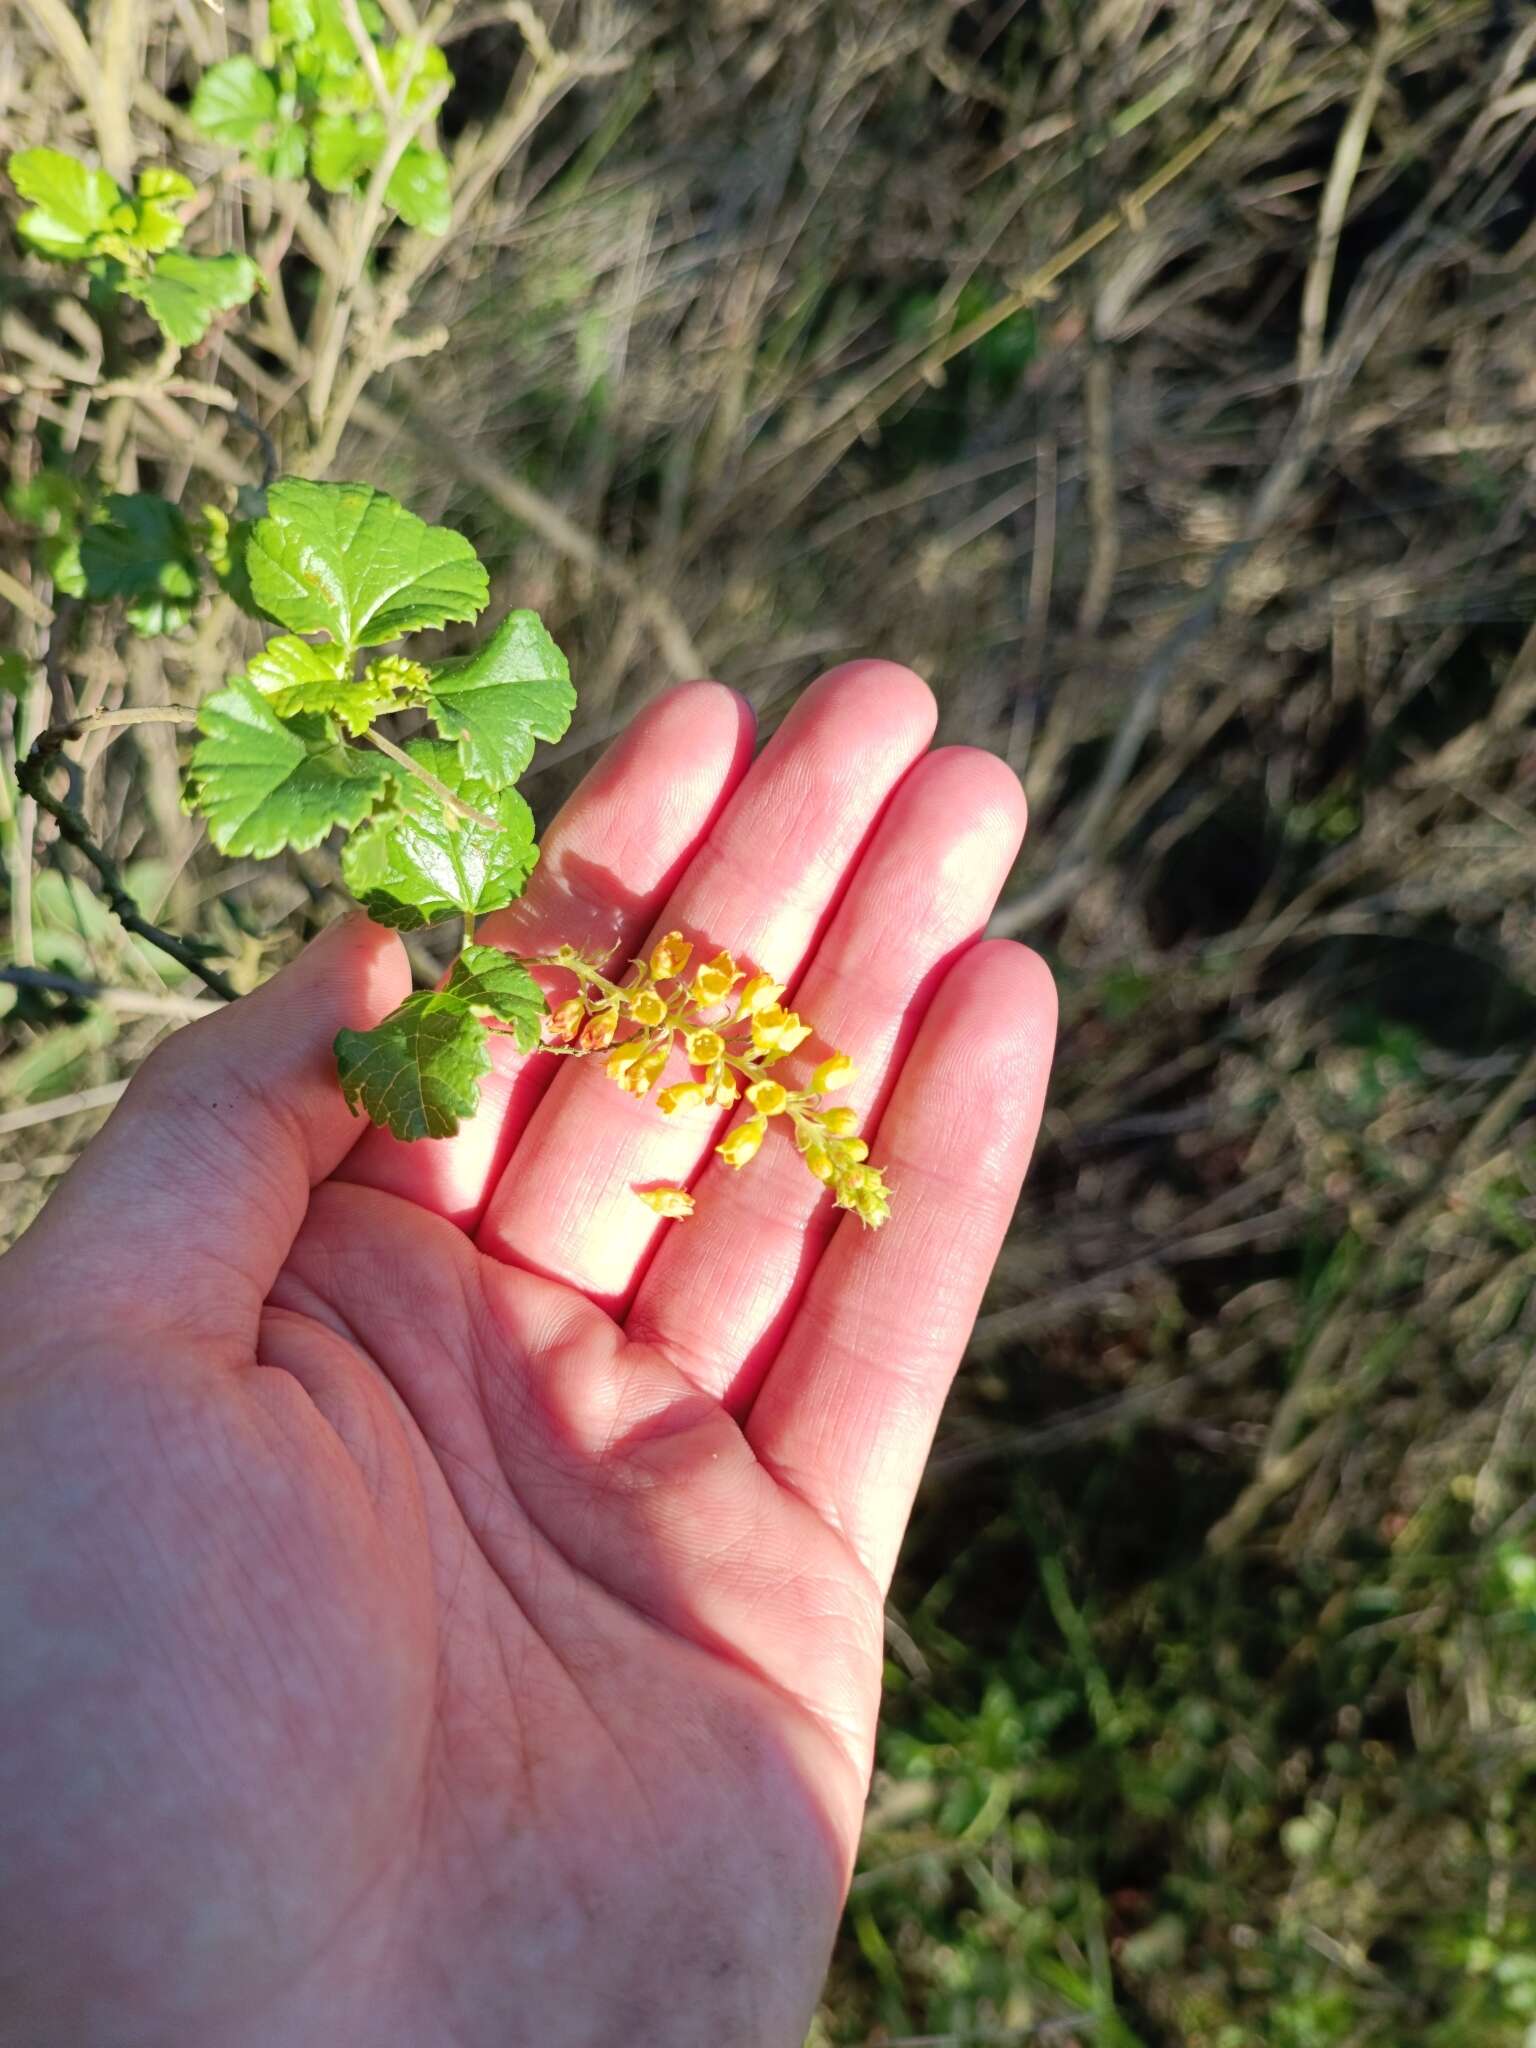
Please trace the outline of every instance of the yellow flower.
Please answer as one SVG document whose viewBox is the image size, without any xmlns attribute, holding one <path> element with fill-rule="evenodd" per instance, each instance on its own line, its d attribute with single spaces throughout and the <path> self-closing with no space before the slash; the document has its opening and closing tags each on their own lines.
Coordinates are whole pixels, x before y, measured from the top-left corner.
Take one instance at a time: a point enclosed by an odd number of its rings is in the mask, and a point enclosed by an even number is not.
<svg viewBox="0 0 1536 2048">
<path fill-rule="evenodd" d="M 761 1115 L 771 1117 L 784 1111 L 788 1100 L 788 1092 L 778 1081 L 766 1079 L 755 1083 L 747 1089 L 747 1099 Z"/>
<path fill-rule="evenodd" d="M 861 1138 L 851 1138 L 841 1142 L 839 1149 L 843 1157 L 856 1163 L 860 1163 L 867 1159 L 869 1150 L 868 1143 Z"/>
<path fill-rule="evenodd" d="M 650 1028 L 661 1024 L 666 1017 L 667 1007 L 662 997 L 653 989 L 643 989 L 627 997 L 627 1007 L 633 1020 L 644 1027 Z"/>
<path fill-rule="evenodd" d="M 693 1196 L 679 1186 L 664 1185 L 649 1189 L 639 1189 L 635 1191 L 643 1202 L 661 1216 L 669 1218 L 686 1218 L 693 1213 L 695 1205 Z"/>
<path fill-rule="evenodd" d="M 738 977 L 739 971 L 728 953 L 722 952 L 697 971 L 689 990 L 692 1001 L 701 1008 L 709 1008 L 723 1001 Z"/>
<path fill-rule="evenodd" d="M 702 1029 L 686 1034 L 685 1040 L 688 1060 L 695 1065 L 710 1065 L 722 1058 L 725 1050 L 724 1042 L 719 1033 L 708 1029 Z"/>
<path fill-rule="evenodd" d="M 729 1107 L 738 1099 L 740 1091 L 734 1075 L 722 1065 L 712 1067 L 707 1080 L 710 1102 L 717 1107 Z"/>
<path fill-rule="evenodd" d="M 827 1132 L 836 1137 L 849 1137 L 856 1134 L 858 1127 L 857 1113 L 852 1108 L 838 1107 L 821 1112 L 821 1122 Z"/>
<path fill-rule="evenodd" d="M 651 955 L 650 966 L 653 977 L 658 980 L 668 979 L 681 973 L 692 953 L 692 944 L 684 939 L 681 932 L 674 930 L 665 935 L 656 945 Z"/>
<path fill-rule="evenodd" d="M 853 1063 L 845 1053 L 836 1052 L 819 1063 L 812 1076 L 810 1087 L 814 1092 L 823 1093 L 844 1088 L 855 1076 L 857 1071 Z"/>
<path fill-rule="evenodd" d="M 641 1045 L 635 1041 L 628 1041 L 613 1050 L 605 1064 L 606 1074 L 623 1085 L 627 1073 L 641 1055 Z"/>
<path fill-rule="evenodd" d="M 706 1090 L 700 1083 L 688 1081 L 673 1085 L 663 1090 L 657 1099 L 658 1108 L 667 1115 L 704 1106 L 706 1099 Z"/>
<path fill-rule="evenodd" d="M 580 1034 L 579 1045 L 584 1051 L 596 1051 L 605 1049 L 613 1040 L 618 1025 L 618 1013 L 616 1008 L 607 1008 L 593 1014 Z"/>
<path fill-rule="evenodd" d="M 732 1128 L 715 1148 L 730 1166 L 740 1169 L 756 1155 L 767 1129 L 767 1122 L 765 1116 L 757 1115 Z"/>
<path fill-rule="evenodd" d="M 647 1094 L 666 1066 L 669 1048 L 666 1043 L 660 1043 L 641 1053 L 620 1078 L 620 1087 L 641 1097 Z"/>
<path fill-rule="evenodd" d="M 585 1005 L 580 996 L 574 996 L 556 1006 L 541 1020 L 540 1033 L 542 1042 L 547 1045 L 562 1045 L 570 1043 L 581 1028 L 586 1016 Z"/>
<path fill-rule="evenodd" d="M 753 1013 L 751 1025 L 753 1041 L 759 1052 L 785 1054 L 793 1050 L 811 1035 L 811 1029 L 793 1012 L 771 1005 Z"/>
<path fill-rule="evenodd" d="M 760 974 L 749 979 L 741 991 L 737 1015 L 741 1018 L 754 1017 L 760 1012 L 776 1004 L 784 991 L 784 985 L 777 983 L 768 974 Z"/>
</svg>

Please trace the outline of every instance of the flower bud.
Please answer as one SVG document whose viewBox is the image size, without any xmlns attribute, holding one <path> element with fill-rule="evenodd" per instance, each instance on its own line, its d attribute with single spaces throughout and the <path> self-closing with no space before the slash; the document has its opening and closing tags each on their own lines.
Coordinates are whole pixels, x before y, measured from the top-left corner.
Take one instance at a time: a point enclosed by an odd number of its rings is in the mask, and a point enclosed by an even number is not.
<svg viewBox="0 0 1536 2048">
<path fill-rule="evenodd" d="M 826 1132 L 836 1137 L 843 1138 L 854 1136 L 858 1128 L 858 1115 L 852 1108 L 838 1107 L 821 1112 L 821 1122 Z"/>
<path fill-rule="evenodd" d="M 627 999 L 627 1007 L 632 1018 L 639 1024 L 648 1028 L 660 1025 L 665 1019 L 667 1006 L 661 996 L 653 990 L 647 988 L 632 995 Z"/>
<path fill-rule="evenodd" d="M 691 1063 L 698 1065 L 710 1065 L 722 1059 L 725 1051 L 724 1039 L 717 1032 L 707 1029 L 700 1029 L 687 1034 L 685 1038 L 687 1056 Z"/>
<path fill-rule="evenodd" d="M 784 1111 L 788 1100 L 788 1091 L 777 1080 L 765 1079 L 755 1083 L 747 1089 L 747 1099 L 761 1115 L 771 1117 Z"/>
<path fill-rule="evenodd" d="M 860 1163 L 867 1159 L 869 1150 L 867 1142 L 861 1138 L 855 1137 L 841 1142 L 839 1150 L 842 1157 L 855 1163 Z"/>
<path fill-rule="evenodd" d="M 618 1012 L 614 1006 L 593 1013 L 582 1030 L 578 1041 L 582 1050 L 590 1052 L 603 1050 L 612 1043 L 618 1023 Z"/>
<path fill-rule="evenodd" d="M 542 1042 L 547 1045 L 564 1045 L 572 1042 L 581 1028 L 586 1016 L 585 1004 L 578 995 L 564 1001 L 548 1012 L 540 1022 L 540 1034 Z"/>
<path fill-rule="evenodd" d="M 715 1148 L 730 1166 L 738 1169 L 746 1165 L 757 1153 L 767 1129 L 766 1117 L 756 1115 L 730 1130 Z"/>
<path fill-rule="evenodd" d="M 831 1182 L 834 1174 L 834 1169 L 826 1147 L 814 1139 L 804 1150 L 805 1161 L 810 1170 L 817 1179 L 823 1183 Z"/>
<path fill-rule="evenodd" d="M 694 1197 L 681 1187 L 665 1185 L 649 1189 L 636 1189 L 639 1198 L 659 1215 L 669 1218 L 686 1218 L 694 1212 Z"/>
<path fill-rule="evenodd" d="M 816 1066 L 809 1086 L 816 1093 L 831 1092 L 847 1086 L 855 1076 L 857 1070 L 847 1055 L 841 1052 L 835 1052 Z"/>
<path fill-rule="evenodd" d="M 836 1182 L 835 1199 L 839 1207 L 853 1211 L 867 1227 L 878 1228 L 887 1220 L 890 1212 L 889 1191 L 879 1169 L 861 1165 L 852 1168 Z"/>
<path fill-rule="evenodd" d="M 684 939 L 682 933 L 674 930 L 663 937 L 654 948 L 650 960 L 651 973 L 656 980 L 668 979 L 679 974 L 686 965 L 692 953 L 692 944 Z"/>
<path fill-rule="evenodd" d="M 706 1100 L 706 1090 L 700 1083 L 688 1081 L 673 1085 L 663 1090 L 657 1099 L 658 1108 L 668 1116 L 703 1106 Z"/>
</svg>

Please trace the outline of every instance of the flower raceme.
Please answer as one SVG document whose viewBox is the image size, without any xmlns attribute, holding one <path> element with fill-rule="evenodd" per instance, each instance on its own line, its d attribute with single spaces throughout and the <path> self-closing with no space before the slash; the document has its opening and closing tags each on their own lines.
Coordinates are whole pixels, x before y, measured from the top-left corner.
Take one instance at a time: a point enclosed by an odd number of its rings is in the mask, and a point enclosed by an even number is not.
<svg viewBox="0 0 1536 2048">
<path fill-rule="evenodd" d="M 728 1129 L 714 1150 L 734 1170 L 755 1159 L 776 1119 L 782 1121 L 811 1174 L 832 1191 L 834 1202 L 875 1228 L 889 1215 L 889 1191 L 879 1169 L 870 1165 L 855 1111 L 823 1100 L 855 1079 L 856 1067 L 846 1052 L 834 1051 L 815 1066 L 807 1083 L 799 1089 L 770 1071 L 810 1039 L 813 1026 L 782 1004 L 785 987 L 764 973 L 748 977 L 724 951 L 688 972 L 694 948 L 680 932 L 667 932 L 621 986 L 570 947 L 532 965 L 564 968 L 576 976 L 577 993 L 552 1004 L 540 1030 L 547 1049 L 571 1055 L 604 1053 L 606 1074 L 624 1091 L 643 1098 L 659 1083 L 676 1047 L 680 1047 L 693 1075 L 660 1088 L 656 1106 L 668 1117 L 726 1110 L 744 1098 L 751 1114 Z M 693 1212 L 694 1198 L 681 1187 L 665 1185 L 636 1192 L 658 1215 L 682 1219 Z"/>
</svg>

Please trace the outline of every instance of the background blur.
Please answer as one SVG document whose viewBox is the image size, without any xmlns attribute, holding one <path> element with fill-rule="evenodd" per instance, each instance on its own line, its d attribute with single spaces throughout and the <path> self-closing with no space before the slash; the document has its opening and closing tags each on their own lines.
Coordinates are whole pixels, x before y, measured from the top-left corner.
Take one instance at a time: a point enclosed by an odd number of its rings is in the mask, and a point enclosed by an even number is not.
<svg viewBox="0 0 1536 2048">
<path fill-rule="evenodd" d="M 444 37 L 458 80 L 442 121 L 448 143 L 524 108 L 468 236 L 434 249 L 407 326 L 435 346 L 372 377 L 335 462 L 469 532 L 493 566 L 493 601 L 537 605 L 572 656 L 580 723 L 530 791 L 546 816 L 601 739 L 671 676 L 705 670 L 743 687 L 769 727 L 816 670 L 858 651 L 896 654 L 934 681 L 943 735 L 1005 752 L 1029 787 L 1033 833 L 997 924 L 1045 951 L 1064 992 L 1061 1061 L 1036 1170 L 947 1418 L 891 1605 L 889 1694 L 867 1838 L 815 2042 L 1219 2048 L 1536 2043 L 1536 1291 L 1536 550 L 1536 8 L 1487 0 L 974 0 L 459 1 Z M 94 1128 L 126 1072 L 196 999 L 115 925 L 69 857 L 5 798 L 9 951 L 33 985 L 0 984 L 0 1224 L 13 1233 Z M 85 779 L 92 819 L 146 898 L 264 973 L 331 912 L 329 856 L 233 868 L 209 856 L 177 806 L 177 739 L 150 727 L 118 742 Z M 254 9 L 141 0 L 133 68 L 139 121 L 162 124 L 238 230 L 222 154 L 175 127 L 190 77 L 261 29 Z M 0 122 L 11 145 L 90 136 L 40 43 L 33 5 L 0 38 Z M 156 642 L 115 665 L 87 640 L 67 658 L 77 702 L 164 695 Z M 266 421 L 293 388 L 275 352 L 218 340 L 222 368 Z M 64 398 L 0 413 L 13 470 L 26 436 L 74 414 Z M 169 437 L 155 486 L 198 503 L 197 452 Z M 185 684 L 234 664 L 190 633 Z M 525 92 L 541 31 L 561 60 L 549 89 Z M 38 988 L 37 968 L 108 992 Z M 28 310 L 15 262 L 0 308 Z"/>
</svg>

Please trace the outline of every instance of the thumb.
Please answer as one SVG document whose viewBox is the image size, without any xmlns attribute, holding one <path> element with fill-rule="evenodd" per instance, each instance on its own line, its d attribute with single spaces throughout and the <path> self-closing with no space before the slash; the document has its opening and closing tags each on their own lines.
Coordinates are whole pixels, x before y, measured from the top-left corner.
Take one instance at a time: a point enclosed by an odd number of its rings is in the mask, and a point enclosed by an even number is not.
<svg viewBox="0 0 1536 2048">
<path fill-rule="evenodd" d="M 73 1343 L 91 1324 L 179 1327 L 196 1340 L 252 1344 L 262 1303 L 304 1218 L 311 1188 L 334 1169 L 364 1128 L 342 1101 L 330 1046 L 339 1028 L 368 1028 L 408 993 L 410 972 L 399 940 L 355 913 L 330 928 L 269 982 L 223 1011 L 185 1027 L 155 1050 L 137 1073 L 121 1103 L 0 1269 L 0 1277 L 16 1286 L 39 1335 L 38 1303 L 53 1302 Z"/>
</svg>

